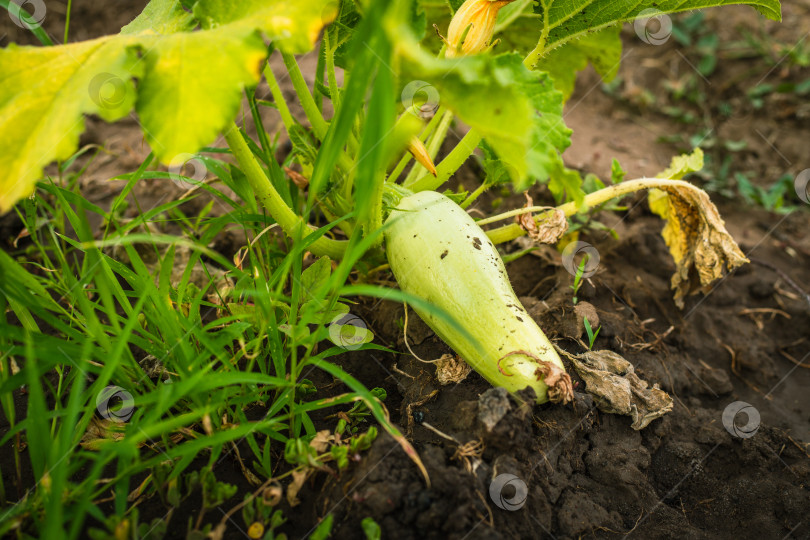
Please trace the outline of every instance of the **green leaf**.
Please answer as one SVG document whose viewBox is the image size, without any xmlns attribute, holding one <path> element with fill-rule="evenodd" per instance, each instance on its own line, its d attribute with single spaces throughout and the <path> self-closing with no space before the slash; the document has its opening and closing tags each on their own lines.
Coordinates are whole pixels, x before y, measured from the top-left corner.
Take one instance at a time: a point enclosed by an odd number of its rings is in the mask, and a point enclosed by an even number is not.
<svg viewBox="0 0 810 540">
<path fill-rule="evenodd" d="M 241 28 L 250 30 L 259 29 L 270 39 L 274 39 L 278 46 L 288 52 L 301 53 L 309 51 L 317 39 L 322 28 L 334 20 L 338 13 L 338 3 L 334 0 L 244 0 L 237 2 L 230 0 L 198 0 L 194 6 L 193 13 L 204 28 L 212 28 L 225 25 L 231 28 Z"/>
<path fill-rule="evenodd" d="M 690 173 L 699 171 L 704 167 L 703 156 L 703 152 L 701 148 L 695 148 L 691 154 L 686 154 L 674 157 L 671 162 L 670 167 L 665 170 L 658 175 L 659 178 L 674 179 L 681 179 L 686 175 Z"/>
<path fill-rule="evenodd" d="M 533 3 L 533 0 L 518 0 L 510 3 L 503 7 L 498 13 L 496 25 L 494 31 L 496 35 L 503 32 L 513 24 L 527 12 L 531 13 L 531 7 Z"/>
<path fill-rule="evenodd" d="M 241 102 L 242 89 L 259 82 L 261 65 L 268 53 L 259 32 L 285 50 L 302 53 L 312 48 L 321 28 L 335 16 L 333 0 L 312 0 L 306 3 L 281 0 L 256 0 L 238 3 L 212 0 L 200 0 L 194 10 L 205 22 L 205 30 L 192 31 L 197 24 L 178 0 L 154 0 L 120 34 L 72 44 L 44 48 L 11 46 L 0 50 L 0 212 L 5 212 L 16 202 L 32 192 L 44 166 L 53 161 L 68 159 L 76 149 L 83 126 L 83 115 L 96 114 L 108 121 L 118 120 L 136 107 L 148 141 L 162 163 L 178 165 L 210 141 L 235 117 Z"/>
<path fill-rule="evenodd" d="M 779 0 L 664 0 L 641 2 L 630 0 L 541 0 L 534 6 L 534 11 L 539 17 L 541 34 L 539 46 L 536 50 L 538 59 L 557 47 L 573 39 L 618 23 L 634 21 L 642 11 L 653 9 L 662 14 L 680 12 L 718 6 L 740 4 L 752 6 L 771 20 L 782 20 Z"/>
<path fill-rule="evenodd" d="M 533 110 L 530 146 L 525 156 L 529 167 L 529 181 L 515 181 L 515 187 L 520 190 L 527 189 L 534 180 L 544 181 L 549 178 L 561 160 L 560 155 L 570 144 L 571 130 L 565 125 L 562 114 L 563 110 L 562 94 L 554 88 L 554 84 L 548 74 L 528 71 L 522 63 L 513 66 L 518 76 L 517 88 L 529 98 Z"/>
<path fill-rule="evenodd" d="M 146 74 L 139 88 L 137 109 L 147 140 L 158 158 L 165 163 L 181 165 L 190 158 L 189 154 L 211 142 L 233 119 L 239 110 L 243 88 L 257 83 L 266 52 L 263 40 L 252 30 L 237 29 L 226 26 L 215 30 L 179 33 L 163 37 L 145 38 L 140 41 L 146 49 L 144 59 Z"/>
<path fill-rule="evenodd" d="M 169 34 L 193 29 L 196 25 L 193 15 L 183 9 L 181 3 L 174 0 L 153 0 L 147 5 L 139 16 L 121 29 L 121 34 L 136 34 L 148 32 L 159 34 Z"/>
<path fill-rule="evenodd" d="M 586 68 L 589 62 L 593 65 L 595 70 L 600 74 L 605 82 L 610 82 L 617 74 L 621 58 L 622 46 L 620 37 L 621 25 L 614 25 L 599 31 L 586 35 L 579 39 L 568 42 L 565 47 L 560 47 L 551 51 L 538 62 L 536 69 L 548 72 L 554 81 L 555 87 L 562 92 L 566 100 L 570 96 L 574 89 L 577 72 Z"/>
<path fill-rule="evenodd" d="M 143 64 L 138 62 L 136 43 L 129 38 L 105 37 L 95 40 L 54 47 L 19 47 L 12 45 L 0 51 L 0 213 L 7 212 L 16 201 L 31 194 L 44 166 L 55 159 L 62 160 L 69 158 L 77 148 L 79 136 L 83 130 L 82 114 L 96 114 L 108 121 L 114 121 L 126 115 L 135 104 L 135 88 L 131 78 L 142 76 Z"/>
<path fill-rule="evenodd" d="M 614 184 L 620 183 L 624 179 L 626 172 L 622 167 L 618 160 L 614 158 L 611 164 L 611 182 Z"/>
<path fill-rule="evenodd" d="M 567 196 L 568 199 L 575 202 L 578 207 L 582 205 L 584 197 L 583 184 L 582 178 L 578 172 L 567 168 L 559 154 L 555 154 L 552 163 L 551 161 L 550 177 L 548 184 L 550 190 L 557 201 L 560 202 Z"/>
<path fill-rule="evenodd" d="M 380 540 L 382 537 L 382 532 L 380 526 L 370 517 L 365 517 L 361 522 L 361 527 L 365 535 L 367 540 Z"/>
<path fill-rule="evenodd" d="M 331 260 L 327 257 L 321 257 L 303 271 L 301 275 L 301 286 L 308 298 L 313 296 L 322 285 L 328 281 L 331 274 Z"/>
<path fill-rule="evenodd" d="M 320 522 L 314 531 L 309 535 L 309 540 L 326 540 L 330 536 L 332 531 L 333 521 L 334 516 L 330 513 L 325 516 Z"/>
</svg>

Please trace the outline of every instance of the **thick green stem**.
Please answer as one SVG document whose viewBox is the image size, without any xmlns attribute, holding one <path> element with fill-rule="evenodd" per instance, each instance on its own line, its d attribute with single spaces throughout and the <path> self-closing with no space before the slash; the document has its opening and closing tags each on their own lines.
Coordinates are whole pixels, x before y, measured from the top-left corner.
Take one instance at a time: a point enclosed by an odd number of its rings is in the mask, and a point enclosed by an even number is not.
<svg viewBox="0 0 810 540">
<path fill-rule="evenodd" d="M 328 125 L 319 111 L 294 58 L 292 55 L 285 55 L 284 60 L 290 72 L 294 87 L 300 101 L 318 139 L 322 140 L 326 133 Z M 287 132 L 291 133 L 296 124 L 273 72 L 268 63 L 263 71 Z M 353 169 L 352 160 L 342 151 L 338 159 L 338 168 L 347 173 Z M 331 55 L 327 50 L 327 57 Z M 353 146 L 357 146 L 356 140 Z"/>
<path fill-rule="evenodd" d="M 263 71 L 275 103 L 287 132 L 290 133 L 294 127 L 295 123 L 285 99 L 275 76 L 268 62 Z"/>
<path fill-rule="evenodd" d="M 316 67 L 316 82 L 313 91 L 314 96 L 318 110 L 323 115 L 323 99 L 324 95 L 318 85 L 319 81 L 323 87 L 324 83 L 324 77 L 326 50 L 327 44 L 325 40 L 322 40 L 319 49 L 318 59 Z"/>
<path fill-rule="evenodd" d="M 341 101 L 336 75 L 334 59 L 334 51 L 330 45 L 331 41 L 330 34 L 331 28 L 328 28 L 324 33 L 324 39 L 326 59 L 326 69 L 328 82 L 331 96 L 330 97 L 333 107 L 335 111 L 339 110 Z"/>
<path fill-rule="evenodd" d="M 435 190 L 450 178 L 472 154 L 482 138 L 480 134 L 471 129 L 437 167 L 437 176 L 435 177 L 430 174 L 425 175 L 418 180 L 409 184 L 403 184 L 408 188 L 415 192 L 430 190 Z"/>
<path fill-rule="evenodd" d="M 282 57 L 289 74 L 291 81 L 301 103 L 303 109 L 308 120 L 312 126 L 317 138 L 322 141 L 327 133 L 328 126 L 316 104 L 310 92 L 306 82 L 296 61 L 293 54 L 282 52 Z"/>
<path fill-rule="evenodd" d="M 483 137 L 471 129 L 448 156 L 437 168 L 437 178 L 429 174 L 421 176 L 418 180 L 414 180 L 414 174 L 426 172 L 422 166 L 415 166 L 402 184 L 416 192 L 435 189 L 448 180 L 472 153 Z M 532 71 L 545 52 L 545 48 L 548 32 L 548 10 L 545 11 L 544 31 L 535 47 L 524 60 L 524 65 Z M 452 114 L 448 112 L 442 119 L 442 124 L 437 131 L 428 147 L 429 154 L 433 149 L 433 145 L 436 144 L 436 151 L 444 139 Z M 435 159 L 435 152 L 430 155 Z"/>
<path fill-rule="evenodd" d="M 452 122 L 454 114 L 448 110 L 442 111 L 440 123 L 436 131 L 431 137 L 427 145 L 427 150 L 433 160 L 434 160 L 446 136 Z"/>
<path fill-rule="evenodd" d="M 262 205 L 282 228 L 287 235 L 294 238 L 298 235 L 306 236 L 314 230 L 299 216 L 294 213 L 286 204 L 274 187 L 254 157 L 235 123 L 223 134 L 233 154 L 247 178 L 257 198 Z M 309 249 L 314 255 L 325 255 L 335 259 L 341 258 L 345 252 L 348 242 L 321 237 L 312 244 Z"/>
<path fill-rule="evenodd" d="M 340 89 L 337 82 L 334 58 L 335 49 L 330 44 L 330 33 L 328 29 L 324 34 L 325 54 L 327 78 L 330 92 L 330 98 L 332 105 L 333 111 L 339 111 L 341 104 Z M 359 149 L 359 144 L 354 134 L 350 134 L 347 143 L 349 149 L 352 154 L 356 155 Z"/>
<path fill-rule="evenodd" d="M 671 188 L 675 187 L 701 191 L 698 187 L 685 181 L 655 178 L 642 178 L 623 182 L 586 195 L 583 202 L 584 207 L 592 207 L 618 197 L 644 189 L 659 188 Z M 514 223 L 487 231 L 487 235 L 494 244 L 503 243 L 525 235 L 526 231 Z M 540 209 L 548 210 L 542 207 L 518 209 L 476 222 L 480 224 L 486 224 Z M 555 210 L 562 210 L 567 217 L 576 214 L 580 209 L 574 201 L 558 206 Z M 544 213 L 534 219 L 539 225 L 545 217 Z"/>
<path fill-rule="evenodd" d="M 523 62 L 525 67 L 530 70 L 533 70 L 543 56 L 545 52 L 546 38 L 545 33 L 539 40 L 536 46 L 525 58 Z"/>
</svg>

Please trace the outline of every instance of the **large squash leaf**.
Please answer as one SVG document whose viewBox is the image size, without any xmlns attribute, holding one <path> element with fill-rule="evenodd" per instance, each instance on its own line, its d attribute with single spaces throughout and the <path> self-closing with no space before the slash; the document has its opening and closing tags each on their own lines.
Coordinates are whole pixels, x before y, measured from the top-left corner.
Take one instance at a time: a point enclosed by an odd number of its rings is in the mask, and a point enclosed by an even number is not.
<svg viewBox="0 0 810 540">
<path fill-rule="evenodd" d="M 207 31 L 178 33 L 168 36 L 142 40 L 142 45 L 153 44 L 144 55 L 145 77 L 139 85 L 137 111 L 148 142 L 157 156 L 164 162 L 172 162 L 176 156 L 195 151 L 214 140 L 236 115 L 240 106 L 242 88 L 258 82 L 262 65 L 266 57 L 266 50 L 262 38 L 252 30 L 226 27 Z"/>
<path fill-rule="evenodd" d="M 652 1 L 620 0 L 539 0 L 534 7 L 534 12 L 538 15 L 540 36 L 535 58 L 539 59 L 548 52 L 571 40 L 618 23 L 633 21 L 644 11 L 652 9 L 663 14 L 681 12 L 712 7 L 738 4 L 749 5 L 772 20 L 781 20 L 780 4 L 778 0 L 662 0 Z"/>
<path fill-rule="evenodd" d="M 138 62 L 136 43 L 128 41 L 109 46 L 115 38 L 105 38 L 58 47 L 17 47 L 13 45 L 0 51 L 0 212 L 5 212 L 18 200 L 30 194 L 45 165 L 55 159 L 66 159 L 76 150 L 79 136 L 84 129 L 83 114 L 97 114 L 109 122 L 125 116 L 135 104 L 135 91 L 132 78 L 142 76 L 143 64 Z"/>
<path fill-rule="evenodd" d="M 479 55 L 447 59 L 438 58 L 421 48 L 402 17 L 389 17 L 386 21 L 387 31 L 396 44 L 396 57 L 400 66 L 401 86 L 405 88 L 414 81 L 419 81 L 419 86 L 436 94 L 441 105 L 446 107 L 482 136 L 502 161 L 508 164 L 508 172 L 517 189 L 524 189 L 535 180 L 547 180 L 559 153 L 569 146 L 571 130 L 566 127 L 562 117 L 562 97 L 547 74 L 528 70 L 524 65 L 522 56 L 512 53 L 495 56 Z"/>
<path fill-rule="evenodd" d="M 587 35 L 567 43 L 563 46 L 550 51 L 538 62 L 536 69 L 548 72 L 552 77 L 556 88 L 561 91 L 566 99 L 570 96 L 574 89 L 577 73 L 585 69 L 590 62 L 594 68 L 598 72 L 606 83 L 612 80 L 618 72 L 622 51 L 622 45 L 620 37 L 621 25 L 614 25 Z"/>
<path fill-rule="evenodd" d="M 317 39 L 321 29 L 336 18 L 338 11 L 338 2 L 334 0 L 198 0 L 194 7 L 194 13 L 204 28 L 213 28 L 224 25 L 232 28 L 239 27 L 247 29 L 260 29 L 273 39 L 279 47 L 292 52 L 307 52 Z"/>
<path fill-rule="evenodd" d="M 222 0 L 202 0 L 196 7 L 205 29 L 196 30 L 197 22 L 178 0 L 152 0 L 141 15 L 115 35 L 84 42 L 45 48 L 11 46 L 0 50 L 0 212 L 5 212 L 17 201 L 32 192 L 45 164 L 68 158 L 75 150 L 84 127 L 83 115 L 95 114 L 110 122 L 123 117 L 135 107 L 148 141 L 162 163 L 174 163 L 176 156 L 194 152 L 215 138 L 236 115 L 243 87 L 257 84 L 266 51 L 262 35 L 289 52 L 304 52 L 312 48 L 320 28 L 334 16 L 334 0 L 311 0 L 305 3 L 276 0 L 229 2 Z"/>
</svg>

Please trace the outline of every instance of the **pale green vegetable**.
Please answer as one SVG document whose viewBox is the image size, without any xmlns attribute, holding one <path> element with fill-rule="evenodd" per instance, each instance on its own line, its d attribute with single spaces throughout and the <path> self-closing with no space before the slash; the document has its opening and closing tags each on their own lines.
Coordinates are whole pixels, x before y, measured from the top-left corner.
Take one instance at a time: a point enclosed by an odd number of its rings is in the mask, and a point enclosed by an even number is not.
<svg viewBox="0 0 810 540">
<path fill-rule="evenodd" d="M 426 323 L 472 367 L 492 384 L 516 392 L 530 386 L 535 390 L 538 404 L 546 401 L 565 402 L 572 400 L 571 380 L 553 346 L 516 297 L 499 254 L 484 232 L 467 213 L 451 200 L 437 192 L 425 191 L 401 199 L 386 221 L 386 249 L 391 268 L 402 290 L 419 297 L 453 315 L 478 342 L 473 342 L 462 335 L 445 320 L 415 306 L 415 310 Z"/>
</svg>

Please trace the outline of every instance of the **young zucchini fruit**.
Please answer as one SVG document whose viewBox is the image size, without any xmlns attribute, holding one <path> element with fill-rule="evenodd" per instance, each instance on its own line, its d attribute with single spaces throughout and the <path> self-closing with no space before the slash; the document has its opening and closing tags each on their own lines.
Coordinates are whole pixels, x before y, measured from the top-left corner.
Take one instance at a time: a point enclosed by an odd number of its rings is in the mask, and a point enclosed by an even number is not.
<svg viewBox="0 0 810 540">
<path fill-rule="evenodd" d="M 571 380 L 553 346 L 516 297 L 499 254 L 484 232 L 467 213 L 451 200 L 437 192 L 426 191 L 403 197 L 386 220 L 385 238 L 388 261 L 401 289 L 443 309 L 457 319 L 479 343 L 471 342 L 445 321 L 416 306 L 415 310 L 430 328 L 474 369 L 495 386 L 503 387 L 514 393 L 530 386 L 535 390 L 538 402 L 569 402 L 573 397 Z"/>
</svg>

